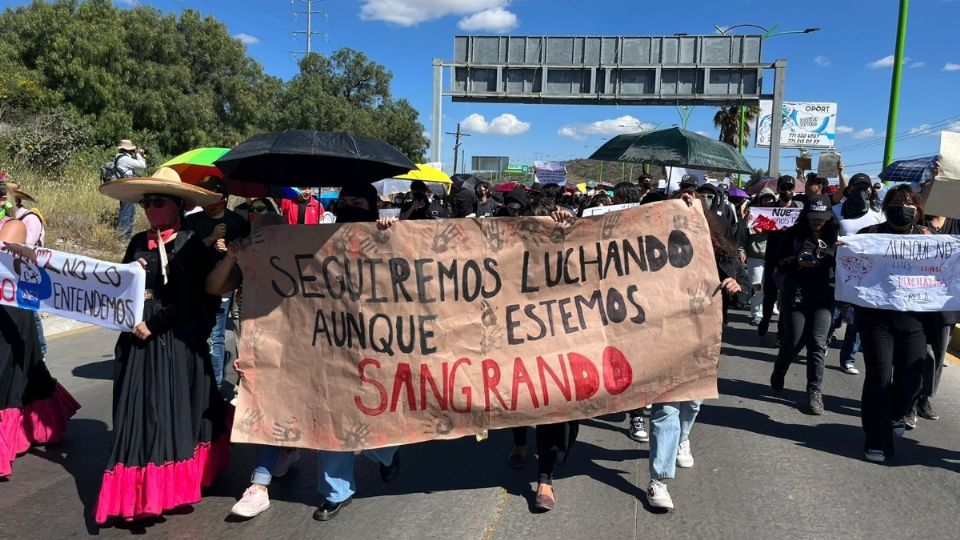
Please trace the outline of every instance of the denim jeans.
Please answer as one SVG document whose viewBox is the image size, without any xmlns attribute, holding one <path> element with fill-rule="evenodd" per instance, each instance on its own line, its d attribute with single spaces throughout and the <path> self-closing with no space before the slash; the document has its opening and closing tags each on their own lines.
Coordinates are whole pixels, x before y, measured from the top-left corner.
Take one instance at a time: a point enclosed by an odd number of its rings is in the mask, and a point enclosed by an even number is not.
<svg viewBox="0 0 960 540">
<path fill-rule="evenodd" d="M 222 384 L 224 369 L 225 347 L 225 333 L 231 299 L 230 297 L 223 297 L 221 301 L 220 307 L 217 313 L 216 322 L 210 336 L 207 341 L 208 343 L 215 377 L 218 389 Z"/>
<path fill-rule="evenodd" d="M 356 490 L 354 467 L 355 454 L 351 452 L 338 452 L 318 450 L 317 488 L 320 495 L 326 500 L 332 503 L 340 503 L 352 497 Z M 384 465 L 390 465 L 398 448 L 397 446 L 363 451 L 362 454 L 369 459 Z"/>
<path fill-rule="evenodd" d="M 40 313 L 35 311 L 33 314 L 37 330 L 38 338 L 40 345 L 42 357 L 45 358 L 47 353 L 47 343 L 45 337 L 44 330 Z"/>
<path fill-rule="evenodd" d="M 118 224 L 117 228 L 124 238 L 128 239 L 132 237 L 135 220 L 136 204 L 121 201 L 118 217 Z"/>
<path fill-rule="evenodd" d="M 651 414 L 651 421 L 649 461 L 649 467 L 651 479 L 661 480 L 674 478 L 675 474 L 677 453 L 681 442 L 687 440 L 703 400 L 653 404 Z"/>
<path fill-rule="evenodd" d="M 260 485 L 269 486 L 272 479 L 272 472 L 279 460 L 284 448 L 275 446 L 265 445 L 255 445 L 255 451 L 254 470 L 251 476 L 251 483 Z"/>
<path fill-rule="evenodd" d="M 846 329 L 840 352 L 840 365 L 843 367 L 856 365 L 856 354 L 861 350 L 861 337 L 855 321 L 853 324 L 848 323 Z"/>
</svg>

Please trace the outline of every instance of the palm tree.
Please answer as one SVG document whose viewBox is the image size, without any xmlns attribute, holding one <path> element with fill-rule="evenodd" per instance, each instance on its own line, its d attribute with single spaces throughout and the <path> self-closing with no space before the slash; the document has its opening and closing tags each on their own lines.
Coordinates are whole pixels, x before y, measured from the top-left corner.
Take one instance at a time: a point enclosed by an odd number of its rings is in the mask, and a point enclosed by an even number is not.
<svg viewBox="0 0 960 540">
<path fill-rule="evenodd" d="M 722 106 L 715 115 L 713 120 L 714 126 L 720 130 L 719 140 L 739 149 L 740 137 L 740 112 L 741 106 Z M 759 107 L 755 106 L 743 106 L 744 125 L 743 128 L 743 144 L 745 149 L 748 145 L 751 131 L 751 125 L 756 119 L 759 113 Z"/>
</svg>

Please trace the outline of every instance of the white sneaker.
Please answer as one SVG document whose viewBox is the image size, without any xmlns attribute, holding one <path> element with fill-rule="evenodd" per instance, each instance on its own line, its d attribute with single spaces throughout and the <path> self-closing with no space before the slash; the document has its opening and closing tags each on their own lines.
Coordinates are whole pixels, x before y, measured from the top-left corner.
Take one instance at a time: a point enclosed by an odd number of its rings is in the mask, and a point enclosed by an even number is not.
<svg viewBox="0 0 960 540">
<path fill-rule="evenodd" d="M 859 374 L 859 370 L 852 364 L 850 364 L 843 367 L 843 369 L 844 373 L 852 375 L 856 375 Z"/>
<path fill-rule="evenodd" d="M 270 504 L 267 490 L 264 486 L 260 486 L 255 484 L 247 488 L 242 497 L 231 509 L 231 514 L 242 517 L 251 518 L 256 516 L 269 508 Z"/>
<path fill-rule="evenodd" d="M 690 468 L 694 466 L 694 459 L 691 451 L 689 439 L 680 443 L 678 450 L 676 463 L 678 467 L 685 468 Z"/>
<path fill-rule="evenodd" d="M 759 325 L 762 320 L 762 316 L 758 316 L 752 318 L 749 324 L 752 326 L 759 326 Z"/>
<path fill-rule="evenodd" d="M 871 449 L 865 451 L 865 458 L 869 461 L 875 463 L 885 463 L 885 453 L 881 450 Z"/>
<path fill-rule="evenodd" d="M 775 303 L 771 314 L 779 316 L 780 314 L 778 303 L 776 305 Z"/>
<path fill-rule="evenodd" d="M 299 460 L 300 454 L 298 449 L 284 449 L 281 453 L 281 455 L 277 463 L 271 472 L 272 477 L 279 478 L 287 474 L 291 465 Z"/>
<path fill-rule="evenodd" d="M 651 507 L 670 510 L 675 509 L 666 484 L 656 479 L 651 479 L 646 494 L 648 503 Z"/>
</svg>

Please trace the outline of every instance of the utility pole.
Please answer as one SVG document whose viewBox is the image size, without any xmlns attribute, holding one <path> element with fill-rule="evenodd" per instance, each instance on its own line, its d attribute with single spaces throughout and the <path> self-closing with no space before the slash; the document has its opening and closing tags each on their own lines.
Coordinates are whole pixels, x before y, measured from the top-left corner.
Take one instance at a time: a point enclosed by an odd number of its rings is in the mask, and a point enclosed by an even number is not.
<svg viewBox="0 0 960 540">
<path fill-rule="evenodd" d="M 294 51 L 294 54 L 302 54 L 309 55 L 312 51 L 312 36 L 316 35 L 327 36 L 322 32 L 314 32 L 312 23 L 313 15 L 319 15 L 326 16 L 326 12 L 313 10 L 313 4 L 319 2 L 319 0 L 299 0 L 306 5 L 306 11 L 302 11 L 290 10 L 294 15 L 301 14 L 306 15 L 306 20 L 307 24 L 306 31 L 295 31 L 291 32 L 294 36 L 301 34 L 305 35 L 306 41 L 306 48 L 305 53 L 302 51 Z M 293 6 L 296 0 L 291 0 Z"/>
<path fill-rule="evenodd" d="M 903 59 L 906 35 L 907 18 L 909 6 L 909 0 L 900 0 L 899 15 L 891 86 L 883 164 L 884 169 L 893 161 L 894 144 L 897 121 Z"/>
<path fill-rule="evenodd" d="M 461 138 L 471 136 L 470 134 L 466 134 L 461 132 L 461 125 L 462 124 L 458 123 L 456 132 L 446 132 L 446 134 L 451 135 L 455 135 L 454 156 L 454 161 L 453 168 L 454 174 L 458 174 L 458 158 L 461 156 L 460 149 L 462 145 Z"/>
</svg>

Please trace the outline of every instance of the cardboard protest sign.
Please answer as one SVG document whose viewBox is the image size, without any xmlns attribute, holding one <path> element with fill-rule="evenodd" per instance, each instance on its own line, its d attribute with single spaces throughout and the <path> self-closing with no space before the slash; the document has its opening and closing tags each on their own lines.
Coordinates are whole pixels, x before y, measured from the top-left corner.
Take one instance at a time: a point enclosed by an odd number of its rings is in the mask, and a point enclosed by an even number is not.
<svg viewBox="0 0 960 540">
<path fill-rule="evenodd" d="M 267 227 L 251 236 L 238 259 L 244 276 L 243 333 L 239 356 L 243 373 L 232 441 L 333 450 L 355 450 L 476 434 L 483 430 L 583 419 L 652 403 L 717 397 L 716 375 L 721 339 L 721 296 L 708 226 L 699 204 L 689 209 L 682 201 L 669 201 L 559 224 L 542 217 L 400 222 L 383 232 L 373 224 Z"/>
<path fill-rule="evenodd" d="M 950 132 L 941 132 L 940 162 L 941 168 L 939 176 L 934 180 L 932 188 L 926 202 L 925 214 L 960 219 L 960 133 Z"/>
<path fill-rule="evenodd" d="M 583 217 L 597 216 L 629 208 L 640 206 L 642 203 L 625 203 L 623 204 L 605 206 L 600 206 L 588 208 L 583 211 Z"/>
<path fill-rule="evenodd" d="M 901 311 L 935 312 L 960 310 L 960 236 L 940 235 L 906 235 L 864 234 L 841 238 L 846 244 L 838 248 L 836 276 L 836 300 L 864 307 Z"/>
<path fill-rule="evenodd" d="M 13 255 L 0 242 L 0 303 L 25 309 L 45 312 L 114 330 L 129 331 L 142 320 L 145 282 L 145 271 L 137 262 L 126 265 L 102 261 L 78 255 L 41 248 L 35 249 L 38 261 L 30 262 Z"/>
<path fill-rule="evenodd" d="M 794 225 L 798 218 L 802 209 L 798 208 L 756 207 L 749 208 L 750 215 L 749 228 L 765 231 L 776 230 L 784 230 Z"/>
</svg>

